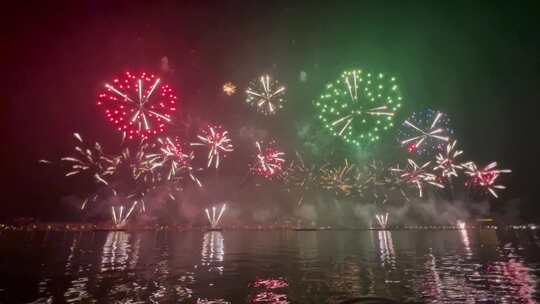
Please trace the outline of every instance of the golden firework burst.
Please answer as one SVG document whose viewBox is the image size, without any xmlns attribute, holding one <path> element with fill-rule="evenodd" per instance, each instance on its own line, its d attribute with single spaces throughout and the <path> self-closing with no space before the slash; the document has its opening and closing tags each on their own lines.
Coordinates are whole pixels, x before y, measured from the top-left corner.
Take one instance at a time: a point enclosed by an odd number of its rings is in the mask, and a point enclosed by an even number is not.
<svg viewBox="0 0 540 304">
<path fill-rule="evenodd" d="M 223 91 L 226 95 L 231 96 L 236 93 L 236 87 L 233 83 L 229 82 L 226 82 L 223 86 Z"/>
</svg>

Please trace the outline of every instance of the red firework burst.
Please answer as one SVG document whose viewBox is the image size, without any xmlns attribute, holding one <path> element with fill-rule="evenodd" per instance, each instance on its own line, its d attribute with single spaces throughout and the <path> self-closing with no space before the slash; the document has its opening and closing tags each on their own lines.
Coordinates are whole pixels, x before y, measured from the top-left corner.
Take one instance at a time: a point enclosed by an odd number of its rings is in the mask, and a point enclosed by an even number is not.
<svg viewBox="0 0 540 304">
<path fill-rule="evenodd" d="M 122 132 L 126 138 L 131 139 L 137 138 L 144 139 L 164 132 L 166 128 L 166 124 L 171 122 L 173 112 L 176 111 L 176 102 L 177 98 L 172 89 L 166 84 L 162 83 L 160 79 L 153 75 L 145 73 L 135 74 L 127 72 L 120 77 L 116 78 L 110 83 L 105 84 L 105 90 L 99 92 L 97 99 L 97 105 L 103 107 L 108 121 L 114 125 L 118 131 Z"/>
<path fill-rule="evenodd" d="M 465 169 L 465 174 L 469 175 L 470 179 L 465 182 L 465 186 L 470 187 L 477 187 L 485 190 L 490 193 L 493 197 L 497 198 L 498 196 L 495 189 L 506 189 L 505 185 L 496 184 L 497 179 L 499 178 L 502 173 L 511 173 L 511 169 L 496 169 L 497 165 L 497 162 L 493 162 L 484 167 L 479 169 L 476 164 L 472 162 L 469 162 L 462 165 Z"/>
<path fill-rule="evenodd" d="M 257 148 L 257 154 L 255 159 L 251 167 L 251 169 L 254 173 L 267 179 L 272 179 L 275 177 L 280 176 L 283 170 L 283 165 L 285 161 L 284 157 L 285 153 L 278 150 L 273 147 L 273 143 L 268 144 L 270 145 L 265 146 L 260 142 L 257 141 L 255 144 Z"/>
</svg>

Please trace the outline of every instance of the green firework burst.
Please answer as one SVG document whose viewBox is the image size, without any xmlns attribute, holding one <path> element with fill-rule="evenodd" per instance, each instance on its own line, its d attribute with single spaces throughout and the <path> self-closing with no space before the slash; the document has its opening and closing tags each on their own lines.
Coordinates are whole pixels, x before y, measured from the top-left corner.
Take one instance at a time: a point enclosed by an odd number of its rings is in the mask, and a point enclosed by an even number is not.
<svg viewBox="0 0 540 304">
<path fill-rule="evenodd" d="M 394 127 L 393 119 L 396 112 L 401 106 L 402 97 L 395 78 L 380 74 L 373 74 L 358 70 L 344 71 L 341 76 L 335 82 L 327 84 L 324 91 L 314 103 L 319 113 L 318 117 L 326 128 L 330 130 L 333 135 L 341 137 L 347 142 L 359 147 L 368 145 L 379 141 L 382 134 Z"/>
</svg>

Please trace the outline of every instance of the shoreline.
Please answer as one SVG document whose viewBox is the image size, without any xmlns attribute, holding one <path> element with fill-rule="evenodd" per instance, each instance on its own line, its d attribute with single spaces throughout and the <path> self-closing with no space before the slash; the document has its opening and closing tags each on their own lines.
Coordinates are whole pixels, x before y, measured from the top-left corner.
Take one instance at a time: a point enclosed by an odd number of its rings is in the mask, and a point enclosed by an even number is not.
<svg viewBox="0 0 540 304">
<path fill-rule="evenodd" d="M 118 226 L 111 224 L 95 223 L 71 223 L 67 224 L 61 223 L 35 223 L 23 225 L 12 225 L 0 224 L 0 232 L 7 231 L 23 231 L 30 232 L 34 231 L 55 232 L 108 232 L 117 231 L 130 232 L 153 231 L 187 232 L 194 231 L 285 231 L 306 232 L 329 231 L 435 231 L 458 230 L 535 230 L 539 227 L 535 225 L 518 225 L 498 226 L 494 225 L 482 226 L 467 226 L 465 228 L 453 225 L 426 225 L 404 226 L 390 226 L 385 228 L 375 227 L 335 227 L 327 226 L 319 227 L 307 226 L 247 225 L 224 226 L 217 228 L 213 228 L 206 226 L 176 225 L 138 225 L 134 224 L 130 225 Z"/>
</svg>

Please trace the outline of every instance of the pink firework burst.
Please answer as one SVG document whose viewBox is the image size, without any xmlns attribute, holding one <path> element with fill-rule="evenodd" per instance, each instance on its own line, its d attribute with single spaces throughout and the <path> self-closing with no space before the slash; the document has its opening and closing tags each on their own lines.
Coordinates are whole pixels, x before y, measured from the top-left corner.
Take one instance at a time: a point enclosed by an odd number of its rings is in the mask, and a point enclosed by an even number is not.
<svg viewBox="0 0 540 304">
<path fill-rule="evenodd" d="M 191 143 L 191 146 L 205 146 L 209 148 L 207 168 L 213 164 L 217 170 L 220 164 L 220 160 L 226 157 L 228 153 L 233 152 L 234 148 L 232 144 L 232 141 L 229 136 L 228 131 L 223 130 L 222 126 L 215 126 L 209 125 L 201 131 L 201 132 L 197 137 L 200 142 Z"/>
<path fill-rule="evenodd" d="M 110 83 L 105 84 L 105 89 L 98 94 L 97 101 L 97 105 L 104 108 L 105 114 L 108 121 L 114 125 L 118 131 L 123 133 L 126 138 L 131 139 L 139 138 L 144 139 L 151 137 L 164 132 L 166 128 L 166 124 L 171 122 L 173 112 L 176 112 L 176 102 L 177 98 L 172 89 L 166 84 L 162 83 L 160 79 L 153 75 L 145 73 L 135 74 L 127 72 L 120 77 L 116 78 Z"/>
<path fill-rule="evenodd" d="M 443 185 L 437 181 L 437 176 L 434 174 L 428 172 L 427 169 L 429 168 L 430 162 L 427 162 L 420 166 L 413 161 L 412 159 L 408 159 L 408 163 L 405 169 L 395 168 L 391 168 L 391 171 L 398 172 L 400 173 L 400 179 L 407 184 L 411 184 L 416 186 L 419 192 L 419 197 L 423 197 L 423 184 L 427 183 L 436 187 L 440 188 L 444 188 L 444 185 Z"/>
<path fill-rule="evenodd" d="M 484 167 L 480 169 L 477 166 L 474 162 L 468 162 L 462 165 L 465 169 L 465 174 L 471 177 L 464 183 L 468 187 L 478 187 L 486 190 L 493 196 L 497 198 L 498 196 L 495 189 L 506 189 L 505 185 L 496 184 L 496 180 L 504 173 L 511 173 L 511 169 L 496 169 L 497 165 L 497 162 L 492 162 Z"/>
<path fill-rule="evenodd" d="M 285 153 L 278 150 L 273 146 L 273 142 L 265 146 L 262 142 L 256 141 L 255 145 L 257 149 L 257 154 L 255 159 L 250 169 L 256 174 L 263 177 L 267 179 L 272 179 L 280 175 L 283 171 L 283 166 L 285 162 L 284 155 L 285 157 Z"/>
</svg>

